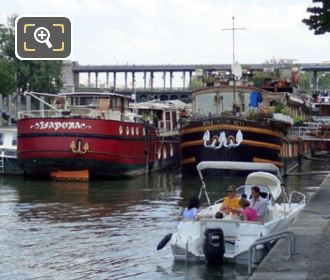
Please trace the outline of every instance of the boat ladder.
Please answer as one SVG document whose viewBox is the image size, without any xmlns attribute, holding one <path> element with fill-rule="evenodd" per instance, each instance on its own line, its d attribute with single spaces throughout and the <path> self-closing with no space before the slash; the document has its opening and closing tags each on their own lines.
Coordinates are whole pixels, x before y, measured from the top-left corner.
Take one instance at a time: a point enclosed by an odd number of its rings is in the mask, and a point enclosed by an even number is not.
<svg viewBox="0 0 330 280">
<path fill-rule="evenodd" d="M 295 253 L 295 236 L 293 232 L 289 231 L 282 231 L 269 236 L 259 238 L 249 247 L 248 254 L 248 274 L 251 275 L 252 273 L 252 265 L 253 257 L 252 250 L 256 248 L 257 244 L 258 245 L 264 244 L 271 241 L 276 241 L 283 238 L 288 240 L 288 259 L 290 259 Z"/>
</svg>

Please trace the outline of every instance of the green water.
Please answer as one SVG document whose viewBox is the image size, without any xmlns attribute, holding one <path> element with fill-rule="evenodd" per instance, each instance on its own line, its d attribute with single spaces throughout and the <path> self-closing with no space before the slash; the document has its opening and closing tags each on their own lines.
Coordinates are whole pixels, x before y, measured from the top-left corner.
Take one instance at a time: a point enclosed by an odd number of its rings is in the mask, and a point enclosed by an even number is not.
<svg viewBox="0 0 330 280">
<path fill-rule="evenodd" d="M 155 250 L 158 243 L 167 233 L 173 232 L 180 218 L 182 211 L 191 195 L 198 193 L 200 185 L 199 178 L 182 178 L 178 170 L 168 170 L 128 180 L 114 180 L 83 183 L 52 182 L 27 179 L 20 177 L 0 177 L 0 279 L 151 279 L 245 279 L 247 275 L 246 267 L 227 265 L 215 268 L 200 264 L 187 265 L 174 262 L 169 245 L 160 251 Z M 287 177 L 285 181 L 289 190 L 301 190 L 310 198 L 317 189 L 325 175 Z M 239 184 L 244 181 L 240 178 L 218 178 L 208 181 L 208 189 L 212 202 L 224 194 L 225 187 L 230 183 Z M 330 164 L 326 165 L 324 161 L 304 164 L 303 170 L 330 170 Z"/>
</svg>

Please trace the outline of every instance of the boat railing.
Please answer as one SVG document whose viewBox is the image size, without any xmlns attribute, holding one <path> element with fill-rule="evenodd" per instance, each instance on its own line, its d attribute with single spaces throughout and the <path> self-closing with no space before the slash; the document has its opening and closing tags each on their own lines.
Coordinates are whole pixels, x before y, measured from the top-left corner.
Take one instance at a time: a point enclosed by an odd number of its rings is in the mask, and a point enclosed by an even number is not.
<svg viewBox="0 0 330 280">
<path fill-rule="evenodd" d="M 288 259 L 290 259 L 295 253 L 295 236 L 293 232 L 289 231 L 282 231 L 284 232 L 279 232 L 268 236 L 262 237 L 258 239 L 251 245 L 250 246 L 248 252 L 248 274 L 251 275 L 252 273 L 252 269 L 253 255 L 252 250 L 256 248 L 256 246 L 260 245 L 264 245 L 266 243 L 273 241 L 277 241 L 280 239 L 287 239 L 288 243 Z"/>
<path fill-rule="evenodd" d="M 319 123 L 307 122 L 308 123 L 304 123 L 304 125 L 296 127 L 290 129 L 290 135 L 288 136 L 296 136 L 306 141 L 311 140 L 309 141 L 324 140 L 329 139 L 330 141 L 330 131 L 329 131 L 322 129 L 323 124 Z"/>
<path fill-rule="evenodd" d="M 224 201 L 225 197 L 223 197 L 219 199 L 214 202 L 214 205 L 218 204 Z"/>
<path fill-rule="evenodd" d="M 106 112 L 102 112 L 97 108 L 90 108 L 75 106 L 77 107 L 73 107 L 69 106 L 66 110 L 52 110 L 54 109 L 46 110 L 42 110 L 20 111 L 18 114 L 18 119 L 33 118 L 53 118 L 66 117 L 81 118 L 104 119 L 122 120 L 126 120 L 123 113 L 119 110 L 111 109 Z"/>
<path fill-rule="evenodd" d="M 157 126 L 158 126 L 159 134 L 161 135 L 165 135 L 167 136 L 177 134 L 178 131 L 175 126 L 174 128 L 171 124 L 171 121 L 158 121 Z"/>
<path fill-rule="evenodd" d="M 166 121 L 160 120 L 162 121 L 158 121 L 158 128 L 161 130 L 166 131 L 170 131 L 171 129 L 171 123 L 170 121 Z"/>
<path fill-rule="evenodd" d="M 289 196 L 288 202 L 290 206 L 291 208 L 291 206 L 293 195 L 299 195 L 297 196 L 301 197 L 301 201 L 300 199 L 299 204 L 305 204 L 306 202 L 306 195 L 301 192 L 297 191 L 292 191 Z"/>
<path fill-rule="evenodd" d="M 32 110 L 30 111 L 22 111 L 18 112 L 18 119 L 33 118 L 37 118 L 44 117 L 42 118 L 48 117 L 52 118 L 53 117 L 57 117 L 61 116 L 61 112 L 54 110 Z"/>
</svg>

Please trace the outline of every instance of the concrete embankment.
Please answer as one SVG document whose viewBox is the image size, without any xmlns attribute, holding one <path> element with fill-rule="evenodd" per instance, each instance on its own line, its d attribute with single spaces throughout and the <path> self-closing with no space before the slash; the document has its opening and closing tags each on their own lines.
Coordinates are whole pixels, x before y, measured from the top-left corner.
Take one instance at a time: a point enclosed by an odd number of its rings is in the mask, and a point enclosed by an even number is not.
<svg viewBox="0 0 330 280">
<path fill-rule="evenodd" d="M 330 173 L 322 182 L 319 189 L 306 206 L 304 211 L 301 212 L 294 223 L 289 226 L 289 231 L 292 231 L 296 237 L 296 254 L 288 260 L 288 249 L 287 240 L 283 239 L 278 242 L 258 267 L 254 273 L 249 279 L 253 280 L 278 279 L 292 280 L 309 279 L 330 279 Z"/>
</svg>

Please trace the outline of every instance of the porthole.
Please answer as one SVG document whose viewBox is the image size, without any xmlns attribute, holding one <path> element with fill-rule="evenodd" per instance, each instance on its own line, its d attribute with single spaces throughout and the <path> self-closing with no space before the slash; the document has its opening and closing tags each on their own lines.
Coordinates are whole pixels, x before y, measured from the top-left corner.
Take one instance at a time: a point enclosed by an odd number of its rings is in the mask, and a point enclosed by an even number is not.
<svg viewBox="0 0 330 280">
<path fill-rule="evenodd" d="M 126 135 L 129 135 L 129 127 L 126 127 Z"/>
<path fill-rule="evenodd" d="M 142 131 L 143 136 L 145 136 L 146 132 L 145 133 L 145 128 L 143 128 Z"/>
<path fill-rule="evenodd" d="M 157 153 L 158 160 L 162 159 L 161 158 L 161 153 L 162 155 L 161 151 L 161 147 L 159 147 Z"/>
<path fill-rule="evenodd" d="M 139 128 L 137 126 L 135 131 L 137 136 L 139 135 Z"/>
<path fill-rule="evenodd" d="M 174 155 L 174 153 L 173 144 L 170 144 L 170 156 L 173 157 Z"/>
<path fill-rule="evenodd" d="M 123 131 L 123 127 L 121 126 L 119 126 L 119 134 L 122 135 Z"/>
<path fill-rule="evenodd" d="M 166 159 L 167 157 L 167 149 L 165 145 L 163 148 L 163 159 Z"/>
</svg>

